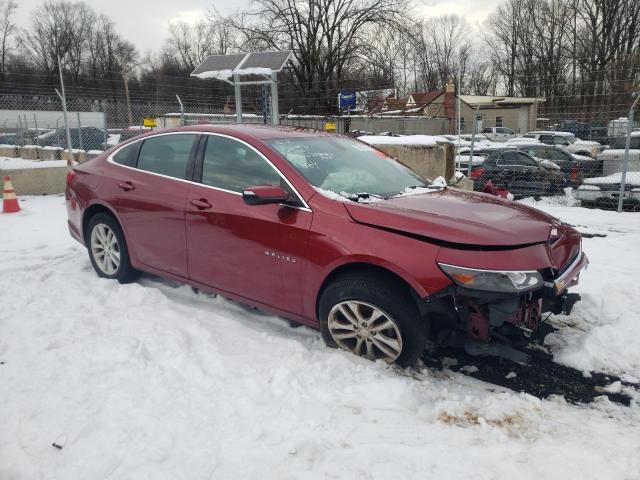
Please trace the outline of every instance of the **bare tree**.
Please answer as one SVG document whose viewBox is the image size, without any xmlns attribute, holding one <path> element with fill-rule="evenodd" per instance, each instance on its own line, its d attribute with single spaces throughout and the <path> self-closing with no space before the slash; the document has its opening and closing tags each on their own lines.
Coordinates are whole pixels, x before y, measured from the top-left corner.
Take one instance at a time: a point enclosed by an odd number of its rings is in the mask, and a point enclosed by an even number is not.
<svg viewBox="0 0 640 480">
<path fill-rule="evenodd" d="M 22 30 L 19 40 L 19 44 L 23 49 L 25 54 L 29 56 L 40 70 L 50 75 L 57 73 L 57 56 L 64 57 L 68 68 L 73 77 L 77 79 L 81 71 L 85 42 L 91 25 L 95 17 L 87 5 L 83 3 L 73 3 L 65 1 L 46 1 L 32 12 L 29 28 Z"/>
<path fill-rule="evenodd" d="M 333 91 L 346 74 L 350 66 L 356 65 L 363 51 L 369 47 L 368 34 L 373 28 L 402 29 L 407 21 L 408 0 L 254 0 L 252 10 L 233 19 L 233 23 L 239 33 L 243 36 L 241 44 L 245 49 L 271 48 L 293 50 L 293 61 L 291 65 L 294 77 L 305 95 L 312 96 L 327 106 L 334 104 Z"/>
<path fill-rule="evenodd" d="M 17 33 L 17 28 L 13 18 L 18 6 L 16 2 L 12 0 L 8 0 L 7 2 L 0 2 L 0 14 L 3 18 L 0 22 L 0 35 L 1 39 L 0 54 L 0 79 L 3 80 L 5 79 L 6 66 L 8 54 L 12 51 L 13 47 L 10 43 L 11 38 Z"/>
</svg>

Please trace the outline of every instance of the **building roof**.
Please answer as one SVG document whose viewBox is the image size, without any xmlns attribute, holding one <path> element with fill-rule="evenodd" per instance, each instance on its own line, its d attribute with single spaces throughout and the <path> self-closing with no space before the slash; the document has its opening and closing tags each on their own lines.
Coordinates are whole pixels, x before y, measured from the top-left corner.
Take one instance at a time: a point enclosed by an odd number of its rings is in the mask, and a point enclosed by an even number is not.
<svg viewBox="0 0 640 480">
<path fill-rule="evenodd" d="M 477 95 L 460 95 L 461 99 L 472 106 L 476 106 L 480 104 L 485 104 L 489 105 L 494 104 L 498 105 L 511 104 L 531 104 L 544 102 L 547 99 L 538 97 L 511 97 L 499 96 Z"/>
</svg>

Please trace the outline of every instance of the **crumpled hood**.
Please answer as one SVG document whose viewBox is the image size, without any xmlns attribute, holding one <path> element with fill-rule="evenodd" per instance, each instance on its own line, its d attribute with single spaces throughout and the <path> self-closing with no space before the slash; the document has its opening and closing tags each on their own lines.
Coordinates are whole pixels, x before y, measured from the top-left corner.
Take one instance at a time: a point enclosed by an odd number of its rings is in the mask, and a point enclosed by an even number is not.
<svg viewBox="0 0 640 480">
<path fill-rule="evenodd" d="M 343 204 L 355 222 L 422 236 L 449 243 L 466 245 L 504 247 L 544 242 L 548 240 L 552 225 L 561 225 L 558 220 L 540 211 L 524 205 L 490 195 L 463 191 L 458 189 L 446 188 L 428 193 L 398 197 L 388 200 L 369 204 L 349 203 Z"/>
</svg>

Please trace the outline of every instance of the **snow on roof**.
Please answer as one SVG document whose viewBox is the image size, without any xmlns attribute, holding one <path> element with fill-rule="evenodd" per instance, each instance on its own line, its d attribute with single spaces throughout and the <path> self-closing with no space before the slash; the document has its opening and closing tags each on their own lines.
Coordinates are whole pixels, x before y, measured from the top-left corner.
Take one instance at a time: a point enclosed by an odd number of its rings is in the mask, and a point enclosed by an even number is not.
<svg viewBox="0 0 640 480">
<path fill-rule="evenodd" d="M 543 135 L 543 134 L 548 135 L 567 136 L 567 137 L 571 136 L 575 136 L 574 134 L 570 132 L 558 131 L 532 131 L 526 133 L 530 134 Z"/>
<path fill-rule="evenodd" d="M 473 105 L 475 104 L 506 103 L 517 103 L 526 104 L 537 103 L 547 101 L 543 98 L 527 97 L 509 97 L 499 96 L 477 95 L 460 95 L 461 100 Z"/>
<path fill-rule="evenodd" d="M 373 135 L 371 136 L 360 136 L 358 139 L 371 145 L 396 145 L 419 146 L 429 146 L 434 147 L 440 144 L 448 144 L 452 142 L 442 136 L 416 135 L 411 135 L 399 137 Z"/>
</svg>

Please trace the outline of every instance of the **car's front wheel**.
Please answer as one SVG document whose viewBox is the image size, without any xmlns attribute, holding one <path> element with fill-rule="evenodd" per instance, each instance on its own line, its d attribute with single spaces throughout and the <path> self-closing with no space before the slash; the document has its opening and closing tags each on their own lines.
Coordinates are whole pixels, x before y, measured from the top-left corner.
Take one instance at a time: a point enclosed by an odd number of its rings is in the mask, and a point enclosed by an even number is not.
<svg viewBox="0 0 640 480">
<path fill-rule="evenodd" d="M 127 283 L 136 280 L 141 273 L 131 266 L 128 251 L 123 232 L 115 218 L 105 213 L 98 213 L 90 219 L 87 231 L 87 247 L 92 265 L 99 276 L 104 278 L 115 279 L 122 283 Z"/>
<path fill-rule="evenodd" d="M 324 290 L 319 303 L 320 324 L 323 338 L 329 346 L 341 348 L 371 360 L 382 360 L 404 366 L 409 366 L 416 363 L 424 349 L 428 333 L 428 321 L 421 317 L 414 300 L 407 287 L 394 280 L 383 275 L 373 274 L 345 275 L 334 281 Z"/>
</svg>

